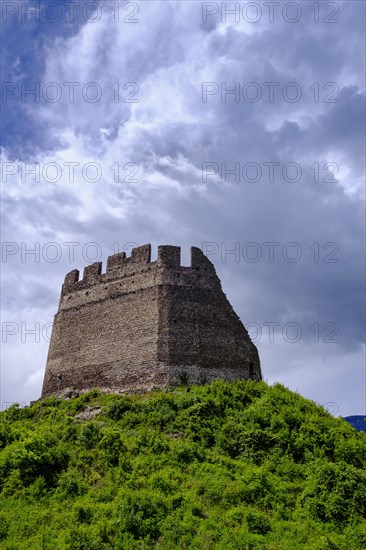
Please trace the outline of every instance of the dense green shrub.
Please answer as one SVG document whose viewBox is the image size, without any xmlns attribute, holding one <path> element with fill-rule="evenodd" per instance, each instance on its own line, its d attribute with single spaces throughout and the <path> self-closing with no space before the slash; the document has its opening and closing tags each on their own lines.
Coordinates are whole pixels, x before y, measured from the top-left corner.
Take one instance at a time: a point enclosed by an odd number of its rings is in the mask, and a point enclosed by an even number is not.
<svg viewBox="0 0 366 550">
<path fill-rule="evenodd" d="M 106 408 L 105 415 L 114 420 L 120 420 L 123 416 L 125 412 L 133 410 L 133 403 L 130 399 L 126 398 L 122 398 L 118 399 L 116 398 L 111 401 Z"/>
<path fill-rule="evenodd" d="M 98 443 L 98 447 L 101 459 L 105 464 L 114 466 L 118 464 L 121 453 L 126 453 L 127 449 L 122 440 L 120 432 L 112 428 L 108 428 L 102 431 L 102 437 Z"/>
<path fill-rule="evenodd" d="M 130 533 L 136 539 L 156 540 L 160 534 L 163 521 L 166 515 L 168 508 L 166 499 L 157 494 L 142 490 L 137 493 L 132 491 L 127 492 L 122 496 L 118 507 L 119 513 L 118 531 Z"/>
<path fill-rule="evenodd" d="M 0 548 L 7 550 L 35 550 L 51 548 L 56 550 L 111 549 L 121 550 L 144 549 L 242 550 L 262 548 L 268 550 L 356 550 L 366 546 L 366 434 L 357 432 L 342 419 L 333 418 L 327 411 L 278 384 L 271 387 L 262 382 L 244 381 L 229 383 L 218 381 L 212 384 L 161 392 L 130 396 L 101 395 L 97 390 L 67 400 L 48 398 L 22 409 L 14 405 L 0 415 Z M 88 406 L 102 409 L 96 420 L 84 421 L 76 416 Z"/>
<path fill-rule="evenodd" d="M 91 449 L 96 446 L 102 437 L 101 429 L 100 425 L 95 422 L 89 422 L 82 426 L 80 431 L 79 442 L 80 445 L 88 449 Z"/>
<path fill-rule="evenodd" d="M 332 463 L 327 463 L 317 462 L 312 465 L 307 486 L 303 494 L 303 501 L 313 516 L 323 521 L 336 521 L 340 523 L 359 520 L 366 516 L 366 472 L 356 468 L 354 466 L 341 462 L 336 464 Z"/>
<path fill-rule="evenodd" d="M 82 478 L 77 470 L 70 468 L 59 476 L 57 488 L 55 496 L 60 498 L 61 500 L 81 495 L 86 492 L 88 488 L 86 484 Z"/>
<path fill-rule="evenodd" d="M 247 522 L 249 532 L 252 533 L 260 534 L 264 535 L 270 531 L 271 531 L 271 523 L 268 515 L 260 511 L 256 510 L 249 510 L 246 514 L 246 524 Z"/>
</svg>

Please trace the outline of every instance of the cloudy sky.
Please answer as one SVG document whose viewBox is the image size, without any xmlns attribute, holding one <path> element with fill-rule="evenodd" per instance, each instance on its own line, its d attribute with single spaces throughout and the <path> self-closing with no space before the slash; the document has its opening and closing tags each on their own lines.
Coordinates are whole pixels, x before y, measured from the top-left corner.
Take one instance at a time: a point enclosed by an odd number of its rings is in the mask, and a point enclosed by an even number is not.
<svg viewBox="0 0 366 550">
<path fill-rule="evenodd" d="M 365 414 L 364 269 L 364 98 L 364 2 L 216 2 L 157 0 L 126 2 L 2 1 L 2 260 L 2 345 L 1 402 L 27 402 L 40 396 L 51 324 L 58 305 L 60 288 L 66 273 L 101 259 L 104 265 L 109 254 L 151 242 L 155 259 L 158 244 L 181 244 L 183 265 L 189 265 L 189 247 L 198 245 L 212 259 L 227 295 L 259 349 L 264 377 L 270 383 L 277 381 L 327 407 L 336 415 Z"/>
</svg>

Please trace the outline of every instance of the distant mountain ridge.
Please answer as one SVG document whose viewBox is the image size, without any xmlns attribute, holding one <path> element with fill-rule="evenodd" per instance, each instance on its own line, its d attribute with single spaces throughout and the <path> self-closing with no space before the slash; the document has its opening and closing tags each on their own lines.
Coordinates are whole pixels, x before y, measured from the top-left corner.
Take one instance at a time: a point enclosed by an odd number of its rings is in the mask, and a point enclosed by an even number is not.
<svg viewBox="0 0 366 550">
<path fill-rule="evenodd" d="M 353 427 L 358 431 L 362 431 L 366 432 L 366 415 L 351 415 L 343 418 Z"/>
</svg>

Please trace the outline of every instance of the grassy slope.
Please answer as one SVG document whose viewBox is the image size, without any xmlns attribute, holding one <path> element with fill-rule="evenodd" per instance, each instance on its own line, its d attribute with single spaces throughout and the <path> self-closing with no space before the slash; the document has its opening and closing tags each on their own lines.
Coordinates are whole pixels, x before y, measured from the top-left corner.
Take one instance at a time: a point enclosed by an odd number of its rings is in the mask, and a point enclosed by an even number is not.
<svg viewBox="0 0 366 550">
<path fill-rule="evenodd" d="M 258 548 L 278 550 L 311 549 L 355 549 L 366 547 L 366 434 L 357 432 L 342 419 L 334 419 L 322 408 L 281 386 L 247 381 L 230 384 L 219 381 L 209 385 L 192 387 L 189 393 L 184 388 L 138 396 L 121 397 L 100 395 L 97 391 L 57 403 L 51 398 L 21 410 L 14 406 L 0 415 L 0 547 L 8 550 L 37 549 L 173 549 L 244 549 Z M 90 420 L 82 422 L 74 417 L 87 406 L 92 407 L 102 406 L 102 412 Z"/>
</svg>

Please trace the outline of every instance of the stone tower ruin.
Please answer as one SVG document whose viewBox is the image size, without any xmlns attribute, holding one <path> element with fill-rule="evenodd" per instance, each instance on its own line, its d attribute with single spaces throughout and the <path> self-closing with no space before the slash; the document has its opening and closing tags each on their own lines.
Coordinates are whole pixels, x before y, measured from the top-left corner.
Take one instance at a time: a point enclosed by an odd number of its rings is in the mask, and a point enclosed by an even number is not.
<svg viewBox="0 0 366 550">
<path fill-rule="evenodd" d="M 42 393 L 42 397 L 56 393 L 60 387 L 84 390 L 95 388 L 110 392 L 145 391 L 186 382 L 190 384 L 208 382 L 218 378 L 229 380 L 252 378 L 258 380 L 262 379 L 258 353 L 245 328 L 224 294 L 214 266 L 199 248 L 191 247 L 191 267 L 181 267 L 179 246 L 159 246 L 157 260 L 151 263 L 151 245 L 133 248 L 130 258 L 124 252 L 108 257 L 106 273 L 102 273 L 102 262 L 97 262 L 84 269 L 83 279 L 79 281 L 79 270 L 74 270 L 67 274 L 62 288 L 58 311 L 54 320 Z"/>
</svg>

